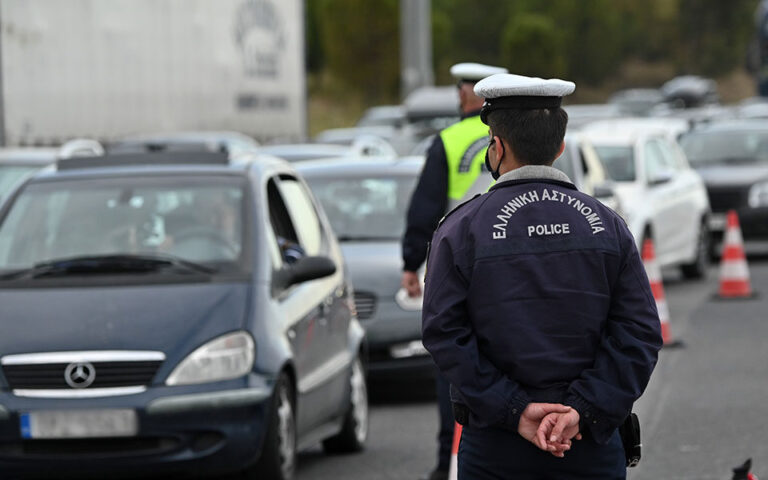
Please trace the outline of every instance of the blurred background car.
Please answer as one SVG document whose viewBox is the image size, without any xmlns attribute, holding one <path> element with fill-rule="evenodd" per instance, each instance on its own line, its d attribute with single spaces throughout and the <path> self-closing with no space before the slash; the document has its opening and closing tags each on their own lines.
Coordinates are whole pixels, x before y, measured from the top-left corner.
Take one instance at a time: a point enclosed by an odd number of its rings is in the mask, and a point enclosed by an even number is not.
<svg viewBox="0 0 768 480">
<path fill-rule="evenodd" d="M 239 132 L 227 131 L 184 131 L 180 132 L 149 134 L 142 134 L 125 137 L 108 145 L 109 154 L 130 153 L 141 153 L 163 151 L 187 151 L 191 149 L 202 150 L 213 152 L 224 152 L 234 156 L 244 153 L 253 152 L 259 147 L 259 143 L 254 139 Z"/>
<path fill-rule="evenodd" d="M 562 105 L 568 116 L 568 123 L 567 128 L 569 132 L 577 130 L 592 122 L 602 120 L 621 117 L 622 115 L 618 105 L 606 103 L 607 104 L 582 104 Z"/>
<path fill-rule="evenodd" d="M 593 146 L 584 136 L 577 133 L 567 133 L 565 139 L 565 148 L 561 156 L 556 159 L 553 166 L 564 172 L 574 183 L 578 190 L 593 196 L 607 196 L 612 193 L 603 187 L 608 179 Z"/>
<path fill-rule="evenodd" d="M 331 225 L 339 240 L 351 278 L 358 317 L 366 331 L 369 360 L 368 369 L 371 382 L 389 380 L 421 378 L 432 380 L 434 373 L 434 364 L 421 342 L 421 298 L 409 299 L 400 286 L 402 270 L 401 243 L 409 201 L 425 159 L 417 156 L 394 159 L 369 159 L 302 162 L 295 167 L 306 180 L 322 205 Z"/>
<path fill-rule="evenodd" d="M 393 158 L 398 155 L 390 144 L 382 138 L 375 135 L 363 134 L 357 134 L 349 144 L 321 143 L 287 144 L 264 145 L 259 148 L 259 153 L 276 156 L 289 162 L 299 162 L 309 160 L 339 158 L 355 158 L 359 157 L 374 158 L 378 157 Z"/>
<path fill-rule="evenodd" d="M 716 246 L 722 239 L 726 220 L 725 215 L 728 210 L 736 210 L 744 239 L 755 240 L 768 240 L 768 125 L 762 119 L 722 121 L 703 125 L 682 137 L 681 144 L 692 167 L 696 169 L 705 181 L 712 210 L 712 214 L 709 225 L 713 236 L 713 253 L 718 252 Z"/>
<path fill-rule="evenodd" d="M 0 200 L 5 196 L 17 182 L 36 171 L 49 165 L 55 163 L 59 149 L 57 148 L 30 148 L 6 148 L 0 149 Z"/>
<path fill-rule="evenodd" d="M 187 152 L 183 153 L 133 154 L 60 160 L 56 168 L 40 172 L 20 185 L 0 218 L 0 295 L 4 321 L 16 326 L 0 337 L 0 401 L 5 415 L 16 420 L 0 431 L 3 452 L 0 467 L 5 475 L 49 475 L 52 471 L 77 469 L 79 475 L 160 474 L 246 472 L 250 478 L 290 479 L 296 467 L 296 451 L 322 442 L 327 452 L 360 451 L 367 437 L 367 392 L 363 366 L 363 331 L 356 319 L 343 257 L 330 227 L 305 184 L 286 162 L 269 157 L 241 156 L 232 163 L 224 153 Z"/>
<path fill-rule="evenodd" d="M 55 163 L 58 159 L 76 156 L 103 155 L 104 150 L 101 144 L 91 139 L 73 139 L 58 147 L 22 147 L 0 148 L 0 200 L 11 190 L 15 184 L 39 170 Z"/>
<path fill-rule="evenodd" d="M 406 116 L 405 108 L 401 105 L 380 105 L 367 108 L 355 125 L 358 127 L 375 127 L 379 126 L 400 127 L 405 120 Z"/>
<path fill-rule="evenodd" d="M 703 180 L 689 165 L 679 145 L 671 140 L 668 131 L 638 125 L 631 119 L 625 122 L 619 121 L 596 122 L 587 126 L 582 133 L 592 144 L 608 176 L 612 181 L 616 210 L 626 221 L 640 249 L 645 239 L 651 239 L 654 243 L 657 260 L 661 266 L 679 265 L 685 278 L 699 278 L 705 276 L 708 265 L 710 244 L 709 227 L 710 206 Z"/>
<path fill-rule="evenodd" d="M 607 101 L 608 104 L 617 105 L 621 113 L 627 116 L 645 116 L 650 114 L 655 106 L 663 102 L 665 98 L 659 89 L 647 88 L 632 88 L 620 90 L 611 95 Z"/>
</svg>

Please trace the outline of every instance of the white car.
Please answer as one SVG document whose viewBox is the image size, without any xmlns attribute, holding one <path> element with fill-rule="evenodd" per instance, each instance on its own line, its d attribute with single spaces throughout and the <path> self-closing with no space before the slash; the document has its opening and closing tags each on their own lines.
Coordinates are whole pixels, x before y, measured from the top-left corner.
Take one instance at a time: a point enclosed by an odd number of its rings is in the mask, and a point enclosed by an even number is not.
<svg viewBox="0 0 768 480">
<path fill-rule="evenodd" d="M 554 162 L 553 166 L 566 173 L 580 191 L 596 197 L 601 197 L 610 193 L 599 187 L 604 185 L 607 179 L 604 169 L 594 148 L 586 138 L 578 133 L 568 132 L 565 138 L 565 149 L 562 155 Z"/>
<path fill-rule="evenodd" d="M 608 122 L 597 122 L 589 125 L 581 132 L 593 145 L 608 176 L 613 181 L 614 202 L 613 206 L 626 221 L 640 249 L 646 237 L 653 240 L 657 259 L 661 266 L 679 265 L 686 278 L 700 278 L 705 275 L 709 260 L 709 243 L 708 218 L 710 214 L 710 207 L 705 186 L 701 177 L 690 167 L 683 151 L 666 130 L 642 125 L 636 122 L 615 120 Z"/>
</svg>

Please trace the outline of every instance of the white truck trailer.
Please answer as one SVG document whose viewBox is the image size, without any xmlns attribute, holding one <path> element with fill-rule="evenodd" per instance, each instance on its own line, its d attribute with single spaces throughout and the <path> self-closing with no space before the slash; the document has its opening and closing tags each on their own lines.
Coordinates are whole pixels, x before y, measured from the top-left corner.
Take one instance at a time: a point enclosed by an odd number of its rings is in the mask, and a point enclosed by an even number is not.
<svg viewBox="0 0 768 480">
<path fill-rule="evenodd" d="M 0 0 L 0 145 L 56 145 L 79 136 L 105 141 L 136 133 L 211 130 L 236 130 L 260 140 L 276 138 L 295 140 L 307 137 L 306 78 L 304 56 L 304 0 Z"/>
</svg>

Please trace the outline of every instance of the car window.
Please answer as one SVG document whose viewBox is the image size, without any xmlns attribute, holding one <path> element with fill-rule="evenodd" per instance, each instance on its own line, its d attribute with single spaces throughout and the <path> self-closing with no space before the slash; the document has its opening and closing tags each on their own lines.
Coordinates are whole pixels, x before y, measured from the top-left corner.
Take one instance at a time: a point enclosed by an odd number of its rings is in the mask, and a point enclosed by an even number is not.
<svg viewBox="0 0 768 480">
<path fill-rule="evenodd" d="M 281 268 L 284 262 L 290 262 L 296 259 L 290 255 L 289 249 L 299 245 L 299 239 L 287 208 L 277 186 L 277 179 L 273 178 L 268 181 L 267 186 L 267 191 L 269 214 L 274 240 L 270 246 L 275 268 L 277 269 Z"/>
<path fill-rule="evenodd" d="M 78 181 L 34 183 L 27 186 L 16 199 L 0 225 L 0 269 L 28 268 L 38 263 L 66 258 L 99 255 L 121 255 L 164 254 L 199 263 L 233 263 L 240 259 L 245 242 L 243 238 L 243 215 L 244 193 L 240 182 L 228 178 L 217 181 L 206 179 L 113 178 Z"/>
<path fill-rule="evenodd" d="M 299 244 L 307 255 L 313 256 L 321 254 L 322 238 L 322 231 L 316 210 L 309 194 L 305 188 L 297 179 L 285 177 L 280 179 L 278 185 L 294 227 Z"/>
<path fill-rule="evenodd" d="M 635 159 L 632 147 L 626 146 L 601 146 L 595 145 L 594 148 L 605 170 L 607 176 L 614 181 L 633 181 L 636 179 L 635 166 Z"/>
<path fill-rule="evenodd" d="M 768 162 L 768 131 L 746 131 L 700 132 L 687 134 L 681 140 L 681 145 L 688 159 L 692 166 L 699 166 L 722 163 L 751 163 Z"/>
<path fill-rule="evenodd" d="M 341 241 L 390 240 L 399 240 L 404 232 L 407 205 L 416 182 L 416 175 L 386 176 L 377 176 L 368 175 L 357 177 L 306 177 L 307 181 L 323 207 L 334 231 Z"/>
<path fill-rule="evenodd" d="M 671 169 L 675 171 L 680 171 L 684 169 L 684 163 L 679 150 L 667 141 L 656 140 L 656 144 L 665 159 L 665 164 Z"/>
<path fill-rule="evenodd" d="M 677 171 L 677 167 L 675 159 L 665 154 L 660 141 L 655 139 L 646 141 L 644 151 L 644 165 L 646 177 L 648 181 L 658 178 L 660 174 Z"/>
</svg>

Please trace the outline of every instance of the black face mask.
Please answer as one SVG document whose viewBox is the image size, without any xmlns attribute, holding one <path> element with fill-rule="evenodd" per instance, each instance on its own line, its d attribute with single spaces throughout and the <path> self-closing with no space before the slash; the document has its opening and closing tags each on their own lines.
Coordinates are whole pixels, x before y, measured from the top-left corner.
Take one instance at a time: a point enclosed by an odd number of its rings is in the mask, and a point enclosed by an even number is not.
<svg viewBox="0 0 768 480">
<path fill-rule="evenodd" d="M 497 181 L 500 176 L 500 171 L 501 161 L 500 159 L 496 169 L 492 169 L 490 162 L 489 155 L 489 150 L 491 146 L 495 143 L 495 138 L 492 138 L 490 141 L 485 153 L 485 165 L 486 169 L 490 172 L 493 179 Z"/>
</svg>

